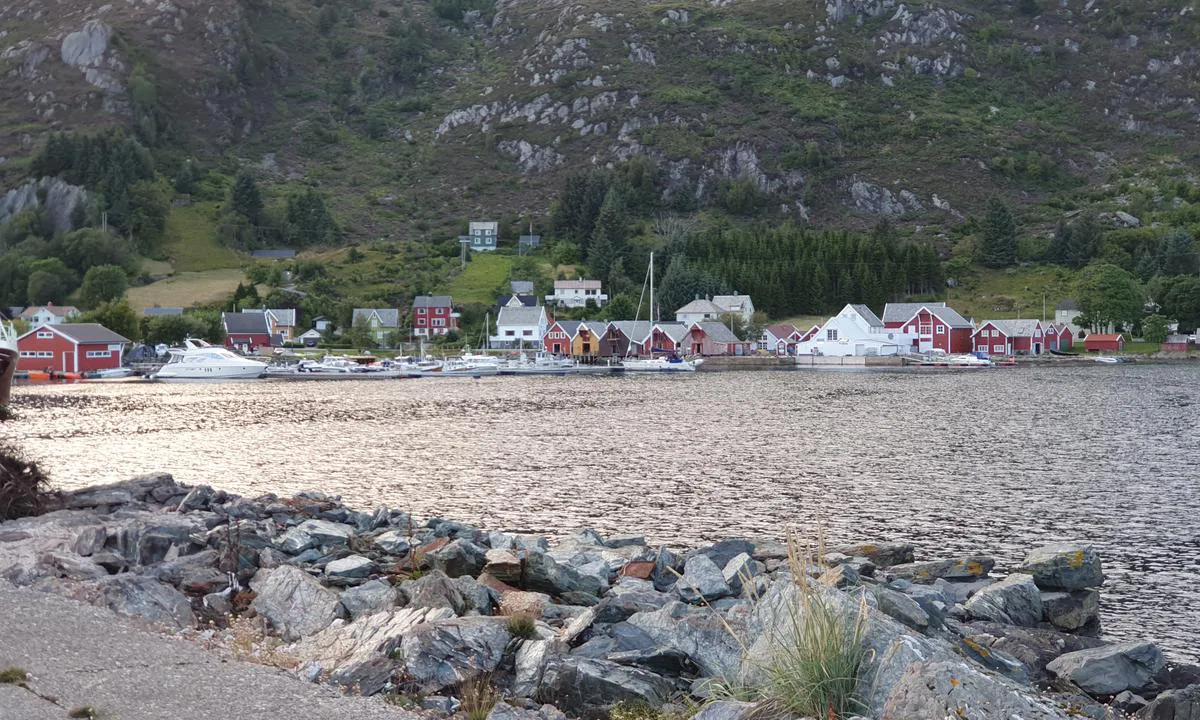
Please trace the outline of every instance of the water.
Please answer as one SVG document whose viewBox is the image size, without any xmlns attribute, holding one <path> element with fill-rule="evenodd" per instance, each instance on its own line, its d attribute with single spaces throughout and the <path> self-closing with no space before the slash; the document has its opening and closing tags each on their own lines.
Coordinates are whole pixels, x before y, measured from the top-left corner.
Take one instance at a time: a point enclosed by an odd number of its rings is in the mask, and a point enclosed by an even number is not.
<svg viewBox="0 0 1200 720">
<path fill-rule="evenodd" d="M 1039 542 L 1067 540 L 1091 542 L 1101 551 L 1108 579 L 1103 596 L 1104 629 L 1111 637 L 1158 639 L 1177 658 L 1200 662 L 1200 593 L 1196 588 L 1200 559 L 1200 373 L 1194 367 L 1125 365 L 1003 369 L 978 371 L 698 373 L 691 377 L 666 376 L 190 384 L 102 384 L 19 388 L 15 404 L 22 421 L 0 426 L 42 459 L 58 483 L 69 488 L 164 469 L 187 483 L 207 483 L 243 494 L 321 489 L 362 508 L 387 505 L 506 530 L 559 534 L 587 524 L 606 532 L 640 532 L 657 541 L 686 545 L 728 536 L 782 536 L 792 527 L 807 535 L 821 522 L 831 543 L 856 540 L 902 540 L 915 543 L 923 559 L 972 552 L 993 553 L 1008 568 Z"/>
</svg>

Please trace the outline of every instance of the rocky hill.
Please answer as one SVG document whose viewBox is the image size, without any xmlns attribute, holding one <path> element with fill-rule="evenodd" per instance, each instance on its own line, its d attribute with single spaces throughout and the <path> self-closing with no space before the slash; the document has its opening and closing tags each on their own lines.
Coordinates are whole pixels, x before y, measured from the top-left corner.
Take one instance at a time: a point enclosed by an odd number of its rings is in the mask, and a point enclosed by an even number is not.
<svg viewBox="0 0 1200 720">
<path fill-rule="evenodd" d="M 0 152 L 5 185 L 15 185 L 46 133 L 121 124 L 178 156 L 192 155 L 220 169 L 251 163 L 270 181 L 315 183 L 331 193 L 351 237 L 401 236 L 479 213 L 542 211 L 570 171 L 645 155 L 661 167 L 671 205 L 684 212 L 709 202 L 723 181 L 747 179 L 774 200 L 763 214 L 830 223 L 870 223 L 878 215 L 942 224 L 973 212 L 994 191 L 1027 203 L 1066 189 L 1096 185 L 1125 170 L 1185 165 L 1196 157 L 1199 25 L 1193 4 L 1104 0 L 902 3 L 895 0 L 614 2 L 536 0 L 362 0 L 329 4 L 307 0 L 203 0 L 145 1 L 19 0 L 0 8 Z"/>
</svg>

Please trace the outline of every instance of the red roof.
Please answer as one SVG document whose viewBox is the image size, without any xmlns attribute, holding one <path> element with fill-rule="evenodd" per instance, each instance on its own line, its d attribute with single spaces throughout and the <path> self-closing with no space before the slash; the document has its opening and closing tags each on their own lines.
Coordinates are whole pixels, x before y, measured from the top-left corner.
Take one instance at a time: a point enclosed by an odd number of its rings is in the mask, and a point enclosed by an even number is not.
<svg viewBox="0 0 1200 720">
<path fill-rule="evenodd" d="M 1086 340 L 1101 342 L 1116 342 L 1123 338 L 1123 334 L 1103 334 L 1095 333 L 1087 336 Z"/>
</svg>

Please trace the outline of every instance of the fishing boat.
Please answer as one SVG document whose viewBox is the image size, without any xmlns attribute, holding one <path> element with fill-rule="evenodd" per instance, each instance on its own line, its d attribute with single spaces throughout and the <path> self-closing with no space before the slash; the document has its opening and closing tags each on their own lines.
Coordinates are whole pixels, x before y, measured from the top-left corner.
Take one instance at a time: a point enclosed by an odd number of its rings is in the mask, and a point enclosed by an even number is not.
<svg viewBox="0 0 1200 720">
<path fill-rule="evenodd" d="M 627 357 L 621 361 L 621 368 L 627 372 L 693 372 L 702 364 L 703 360 L 699 358 L 687 359 L 679 357 L 676 353 L 672 352 L 665 356 L 646 358 L 633 358 Z M 647 274 L 650 302 L 650 322 L 652 327 L 657 320 L 655 310 L 654 275 L 654 253 L 651 252 Z"/>
<path fill-rule="evenodd" d="M 169 349 L 170 360 L 153 375 L 153 379 L 164 380 L 243 379 L 257 378 L 263 376 L 267 367 L 266 363 L 243 357 L 223 347 L 214 346 L 203 340 L 190 338 L 184 340 L 183 347 Z"/>
</svg>

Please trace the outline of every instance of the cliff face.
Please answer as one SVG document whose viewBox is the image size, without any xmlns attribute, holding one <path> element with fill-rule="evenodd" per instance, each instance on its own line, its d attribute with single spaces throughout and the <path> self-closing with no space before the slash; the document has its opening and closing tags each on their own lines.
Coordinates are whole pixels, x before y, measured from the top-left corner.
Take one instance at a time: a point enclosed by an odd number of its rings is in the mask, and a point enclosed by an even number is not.
<svg viewBox="0 0 1200 720">
<path fill-rule="evenodd" d="M 952 224 L 994 191 L 1025 202 L 1065 189 L 1101 183 L 1114 172 L 1151 166 L 1186 175 L 1185 161 L 1196 157 L 1199 25 L 1194 4 L 1089 0 L 905 3 L 894 0 L 828 0 L 824 3 L 739 0 L 658 3 L 503 0 L 369 0 L 332 4 L 307 0 L 241 0 L 91 3 L 78 0 L 19 0 L 0 8 L 0 152 L 5 186 L 18 184 L 26 157 L 45 133 L 119 123 L 202 158 L 226 152 L 280 182 L 307 177 L 327 189 L 353 233 L 373 237 L 431 225 L 475 211 L 541 210 L 569 171 L 644 155 L 660 166 L 670 205 L 683 212 L 711 201 L 722 184 L 740 178 L 770 198 L 759 212 L 775 217 L 866 224 L 881 216 Z"/>
</svg>

